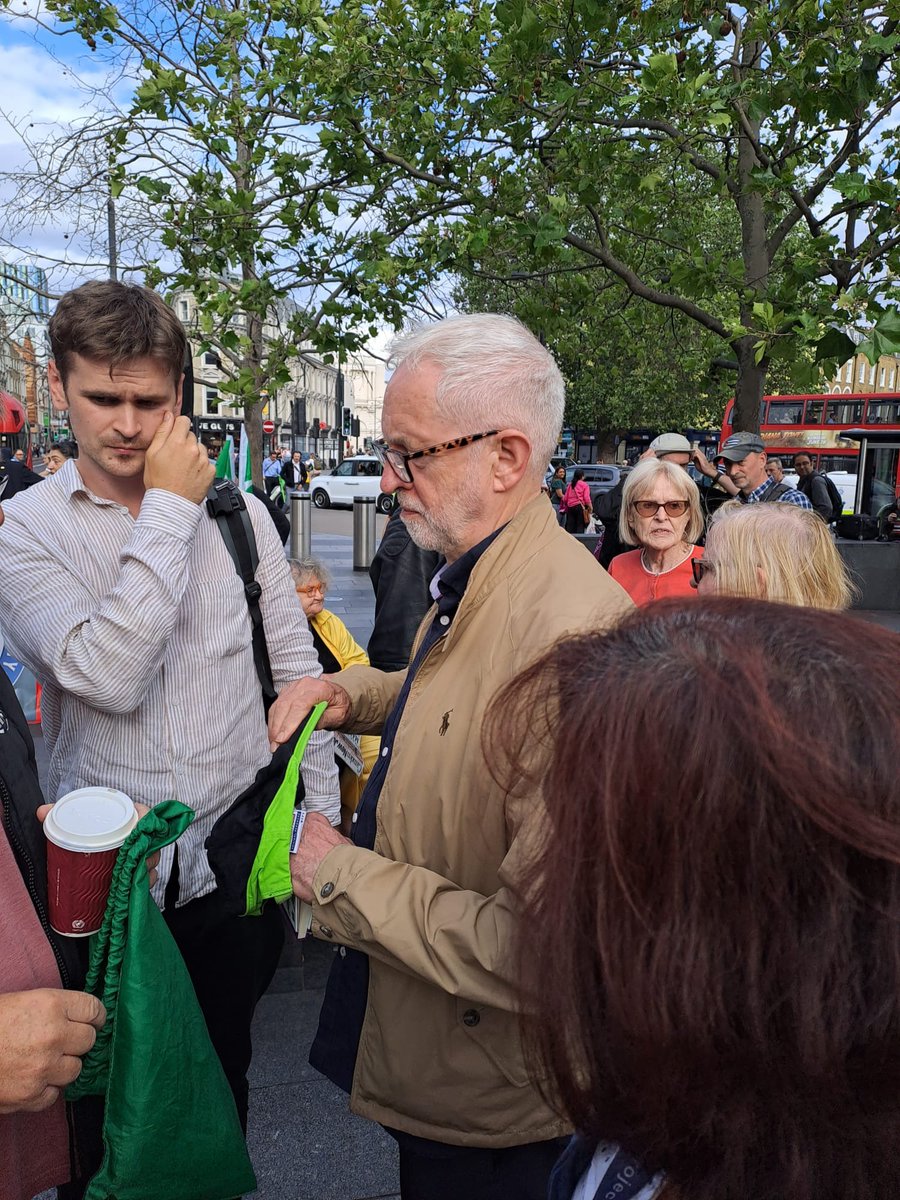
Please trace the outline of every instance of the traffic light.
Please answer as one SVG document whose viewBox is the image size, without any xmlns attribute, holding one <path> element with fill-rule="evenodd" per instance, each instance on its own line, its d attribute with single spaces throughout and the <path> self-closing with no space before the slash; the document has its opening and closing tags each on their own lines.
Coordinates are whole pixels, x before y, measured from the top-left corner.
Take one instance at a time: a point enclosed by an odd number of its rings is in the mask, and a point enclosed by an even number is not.
<svg viewBox="0 0 900 1200">
<path fill-rule="evenodd" d="M 350 436 L 351 428 L 351 408 L 345 405 L 342 410 L 342 430 L 343 436 L 347 437 Z"/>
<path fill-rule="evenodd" d="M 353 417 L 351 421 L 351 436 L 355 439 L 359 440 L 361 432 L 360 419 L 357 417 Z"/>
</svg>

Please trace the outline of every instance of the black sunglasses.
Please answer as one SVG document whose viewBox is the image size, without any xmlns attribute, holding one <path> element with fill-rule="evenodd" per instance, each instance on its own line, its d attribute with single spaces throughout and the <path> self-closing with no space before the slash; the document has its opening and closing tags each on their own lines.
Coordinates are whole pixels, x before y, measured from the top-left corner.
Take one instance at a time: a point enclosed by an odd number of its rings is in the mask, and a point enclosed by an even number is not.
<svg viewBox="0 0 900 1200">
<path fill-rule="evenodd" d="M 698 586 L 705 574 L 709 572 L 710 576 L 715 574 L 715 563 L 709 562 L 702 558 L 695 558 L 691 560 L 691 566 L 694 584 Z"/>
</svg>

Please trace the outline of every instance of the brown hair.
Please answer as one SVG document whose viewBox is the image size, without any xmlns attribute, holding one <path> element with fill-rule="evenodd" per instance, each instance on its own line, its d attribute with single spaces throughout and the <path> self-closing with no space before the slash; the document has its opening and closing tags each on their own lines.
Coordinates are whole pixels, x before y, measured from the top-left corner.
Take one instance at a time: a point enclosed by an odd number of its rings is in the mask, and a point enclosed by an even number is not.
<svg viewBox="0 0 900 1200">
<path fill-rule="evenodd" d="M 109 365 L 110 369 L 119 364 L 146 357 L 159 359 L 169 368 L 176 383 L 183 373 L 188 344 L 184 328 L 173 312 L 157 293 L 145 287 L 110 280 L 89 282 L 65 294 L 59 302 L 49 324 L 52 354 L 64 386 L 71 364 L 71 356 L 75 354 Z"/>
<path fill-rule="evenodd" d="M 519 959 L 530 1012 L 524 1030 L 569 1118 L 590 1138 L 614 1140 L 667 1180 L 663 1195 L 691 1200 L 866 1200 L 900 1193 L 900 638 L 847 615 L 730 598 L 660 603 L 638 610 L 610 633 L 587 634 L 561 643 L 506 687 L 493 703 L 484 732 L 499 778 L 520 789 L 524 747 L 541 760 L 540 783 L 546 812 L 539 863 L 524 894 Z"/>
</svg>

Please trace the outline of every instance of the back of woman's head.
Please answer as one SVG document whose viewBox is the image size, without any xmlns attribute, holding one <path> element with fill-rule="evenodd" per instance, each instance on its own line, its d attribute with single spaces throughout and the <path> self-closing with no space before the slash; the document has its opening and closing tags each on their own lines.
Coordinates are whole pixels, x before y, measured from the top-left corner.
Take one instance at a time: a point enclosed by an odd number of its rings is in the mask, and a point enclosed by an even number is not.
<svg viewBox="0 0 900 1200">
<path fill-rule="evenodd" d="M 855 592 L 827 525 L 813 512 L 783 503 L 748 505 L 728 503 L 720 509 L 711 523 L 705 556 L 706 568 L 712 570 L 717 593 L 744 596 L 797 605 L 830 609 L 848 608 Z"/>
<path fill-rule="evenodd" d="M 844 615 L 733 599 L 650 605 L 607 634 L 584 635 L 561 644 L 500 693 L 485 730 L 499 777 L 521 789 L 520 764 L 538 762 L 548 820 L 533 883 L 524 898 L 520 963 L 532 1013 L 525 1030 L 570 1118 L 590 1136 L 617 1140 L 649 1168 L 664 1170 L 678 1200 L 868 1200 L 900 1194 L 900 638 Z"/>
</svg>

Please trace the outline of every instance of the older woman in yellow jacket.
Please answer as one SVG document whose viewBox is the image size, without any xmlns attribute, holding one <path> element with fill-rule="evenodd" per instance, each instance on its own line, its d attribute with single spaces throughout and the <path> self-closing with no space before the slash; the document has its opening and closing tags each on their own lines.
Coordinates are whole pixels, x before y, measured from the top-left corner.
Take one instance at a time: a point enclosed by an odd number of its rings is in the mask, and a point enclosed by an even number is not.
<svg viewBox="0 0 900 1200">
<path fill-rule="evenodd" d="M 298 560 L 290 559 L 289 564 L 297 595 L 307 620 L 324 674 L 332 674 L 352 665 L 370 666 L 367 653 L 355 640 L 339 617 L 325 608 L 325 597 L 330 581 L 330 575 L 321 560 L 311 557 Z M 359 754 L 363 762 L 362 772 L 358 775 L 345 763 L 339 759 L 340 772 L 342 831 L 349 835 L 353 817 L 364 787 L 378 754 L 380 738 L 363 734 L 359 739 Z"/>
</svg>

